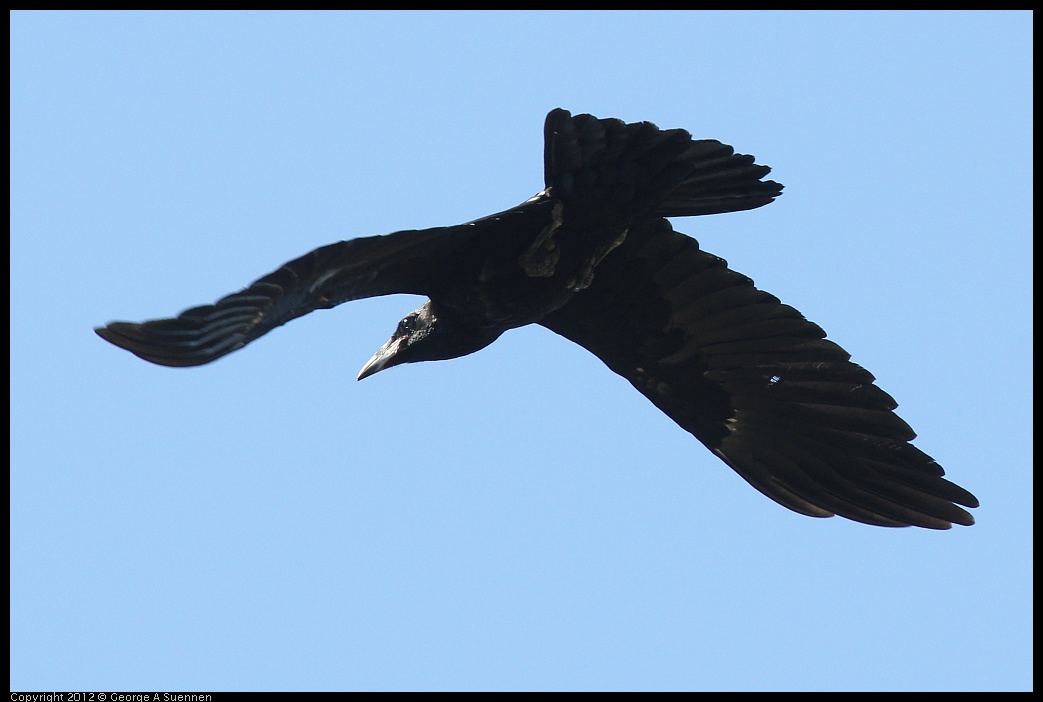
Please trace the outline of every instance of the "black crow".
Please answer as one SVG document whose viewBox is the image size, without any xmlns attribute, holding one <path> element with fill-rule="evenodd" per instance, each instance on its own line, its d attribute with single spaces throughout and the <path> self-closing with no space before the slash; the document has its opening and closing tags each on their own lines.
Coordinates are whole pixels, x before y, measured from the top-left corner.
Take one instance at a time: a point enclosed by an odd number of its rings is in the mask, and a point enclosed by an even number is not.
<svg viewBox="0 0 1043 702">
<path fill-rule="evenodd" d="M 839 345 L 827 340 L 822 329 L 699 246 L 696 240 L 674 231 L 667 217 L 715 214 L 762 207 L 781 194 L 782 185 L 764 178 L 771 169 L 715 140 L 694 140 L 684 129 L 661 130 L 649 122 L 627 123 L 554 109 L 545 119 L 544 190 L 514 208 L 461 225 L 405 231 L 335 243 L 312 251 L 216 303 L 187 310 L 175 318 L 140 323 L 114 322 L 95 331 L 104 339 L 148 361 L 167 366 L 203 365 L 238 349 L 298 316 L 356 299 L 396 293 L 422 294 L 430 299 L 400 322 L 392 338 L 363 366 L 358 379 L 402 363 L 455 358 L 483 349 L 507 330 L 536 322 L 588 349 L 761 492 L 791 510 L 818 518 L 836 515 L 873 525 L 943 529 L 975 522 L 963 507 L 978 507 L 975 496 L 943 478 L 942 467 L 910 443 L 915 432 L 893 412 L 896 403 Z"/>
</svg>

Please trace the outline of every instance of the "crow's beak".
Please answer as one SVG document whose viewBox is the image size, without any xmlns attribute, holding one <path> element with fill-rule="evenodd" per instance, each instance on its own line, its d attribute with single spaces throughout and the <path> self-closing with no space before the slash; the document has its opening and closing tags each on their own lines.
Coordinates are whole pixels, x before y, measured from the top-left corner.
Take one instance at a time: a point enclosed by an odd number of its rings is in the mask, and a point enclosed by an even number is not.
<svg viewBox="0 0 1043 702">
<path fill-rule="evenodd" d="M 402 335 L 391 339 L 372 356 L 362 368 L 358 375 L 357 380 L 361 380 L 374 374 L 387 367 L 396 365 L 394 359 L 405 339 Z"/>
</svg>

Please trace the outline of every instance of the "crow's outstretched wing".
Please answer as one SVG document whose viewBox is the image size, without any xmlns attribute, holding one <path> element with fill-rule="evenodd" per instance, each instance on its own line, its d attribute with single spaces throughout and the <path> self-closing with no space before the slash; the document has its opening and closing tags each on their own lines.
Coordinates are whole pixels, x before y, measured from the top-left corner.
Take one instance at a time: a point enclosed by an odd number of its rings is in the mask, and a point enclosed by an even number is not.
<svg viewBox="0 0 1043 702">
<path fill-rule="evenodd" d="M 353 300 L 398 293 L 437 295 L 472 278 L 481 258 L 501 240 L 523 239 L 530 231 L 538 231 L 551 219 L 554 200 L 544 197 L 532 199 L 516 207 L 462 225 L 396 232 L 385 235 L 359 238 L 323 246 L 289 262 L 240 291 L 211 304 L 187 309 L 175 318 L 154 320 L 141 323 L 113 322 L 95 329 L 98 336 L 146 360 L 164 366 L 182 367 L 204 365 L 242 347 L 279 326 L 315 310 L 330 308 Z"/>
<path fill-rule="evenodd" d="M 111 322 L 94 330 L 103 340 L 111 342 L 150 362 L 166 366 L 197 366 L 219 359 L 287 322 L 315 310 L 328 309 L 354 299 L 399 293 L 436 295 L 473 270 L 477 259 L 499 238 L 523 238 L 549 221 L 554 200 L 536 197 L 507 211 L 463 224 L 397 232 L 383 236 L 354 239 L 320 247 L 262 277 L 246 289 L 218 300 L 215 304 L 192 308 L 171 319 L 157 319 L 139 323 L 120 321 Z"/>
<path fill-rule="evenodd" d="M 750 279 L 728 268 L 725 261 L 700 249 L 696 240 L 674 231 L 666 219 L 652 218 L 632 227 L 624 242 L 599 264 L 591 286 L 539 323 L 590 350 L 761 492 L 794 511 L 819 518 L 836 514 L 868 524 L 943 529 L 975 521 L 960 505 L 977 507 L 975 496 L 943 478 L 944 471 L 934 460 L 909 443 L 916 435 L 893 411 L 896 401 L 874 384 L 872 374 L 848 360 L 850 355 L 794 309 L 755 287 Z"/>
<path fill-rule="evenodd" d="M 329 308 L 352 300 L 396 293 L 429 294 L 448 284 L 462 259 L 458 254 L 483 229 L 504 219 L 524 215 L 521 209 L 459 226 L 400 232 L 339 242 L 313 250 L 252 283 L 249 287 L 209 305 L 190 308 L 174 318 L 137 323 L 114 322 L 95 330 L 102 338 L 146 360 L 163 366 L 195 366 L 205 364 L 240 348 L 277 327 L 315 310 Z"/>
</svg>

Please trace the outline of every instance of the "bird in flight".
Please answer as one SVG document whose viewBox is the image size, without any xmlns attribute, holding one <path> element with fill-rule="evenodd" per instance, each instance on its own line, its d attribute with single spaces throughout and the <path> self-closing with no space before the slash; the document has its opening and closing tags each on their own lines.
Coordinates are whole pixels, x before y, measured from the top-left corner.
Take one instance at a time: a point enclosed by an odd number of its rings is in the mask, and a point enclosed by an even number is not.
<svg viewBox="0 0 1043 702">
<path fill-rule="evenodd" d="M 816 517 L 840 516 L 866 524 L 942 529 L 975 523 L 965 508 L 980 504 L 970 492 L 945 479 L 938 463 L 910 443 L 916 434 L 893 410 L 898 404 L 815 324 L 673 228 L 667 218 L 735 212 L 766 206 L 782 193 L 782 185 L 764 178 L 771 170 L 716 140 L 694 139 L 683 129 L 662 130 L 648 122 L 631 123 L 554 109 L 545 120 L 544 189 L 516 207 L 464 224 L 360 238 L 319 247 L 213 304 L 190 308 L 176 317 L 139 323 L 115 322 L 94 330 L 105 340 L 155 364 L 178 367 L 203 365 L 229 354 L 295 318 L 353 300 L 397 293 L 423 294 L 429 300 L 400 321 L 393 335 L 360 370 L 359 380 L 398 364 L 461 357 L 486 347 L 508 329 L 537 323 L 589 350 L 763 494 L 795 512 Z"/>
</svg>

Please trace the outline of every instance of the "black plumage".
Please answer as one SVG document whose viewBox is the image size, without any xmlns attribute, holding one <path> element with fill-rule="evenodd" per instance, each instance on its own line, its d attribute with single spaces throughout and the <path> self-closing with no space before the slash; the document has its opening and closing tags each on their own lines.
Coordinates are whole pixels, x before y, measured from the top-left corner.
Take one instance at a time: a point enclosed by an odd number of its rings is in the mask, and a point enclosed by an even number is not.
<svg viewBox="0 0 1043 702">
<path fill-rule="evenodd" d="M 810 516 L 842 516 L 868 524 L 943 529 L 975 521 L 961 506 L 979 506 L 973 494 L 946 480 L 939 464 L 911 444 L 913 430 L 893 412 L 897 403 L 814 324 L 673 228 L 666 217 L 714 214 L 762 207 L 780 194 L 783 186 L 764 178 L 771 169 L 715 140 L 693 140 L 686 130 L 661 130 L 649 122 L 631 123 L 554 110 L 545 123 L 545 189 L 515 208 L 458 226 L 406 231 L 336 243 L 314 250 L 216 303 L 187 310 L 175 318 L 140 323 L 115 322 L 95 330 L 102 338 L 158 365 L 200 366 L 236 350 L 298 316 L 356 299 L 395 293 L 425 294 L 430 300 L 401 321 L 393 337 L 363 366 L 359 379 L 402 363 L 460 357 L 486 347 L 508 329 L 536 322 L 590 350 L 757 489 L 788 508 Z"/>
</svg>

